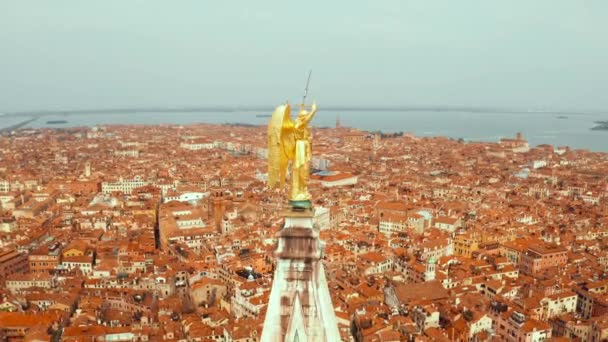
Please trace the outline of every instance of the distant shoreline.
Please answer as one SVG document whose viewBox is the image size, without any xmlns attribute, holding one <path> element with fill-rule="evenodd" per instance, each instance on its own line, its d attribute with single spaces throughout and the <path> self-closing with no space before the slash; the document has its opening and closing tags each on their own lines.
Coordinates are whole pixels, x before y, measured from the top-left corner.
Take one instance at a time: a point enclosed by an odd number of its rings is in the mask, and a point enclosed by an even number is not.
<svg viewBox="0 0 608 342">
<path fill-rule="evenodd" d="M 260 112 L 269 113 L 273 111 L 273 107 L 244 106 L 242 107 L 185 107 L 163 108 L 156 107 L 93 109 L 55 110 L 23 111 L 5 112 L 3 117 L 11 117 L 28 116 L 33 117 L 52 116 L 61 116 L 95 114 L 121 114 L 144 113 L 207 113 L 212 112 L 221 113 L 244 112 Z M 339 106 L 328 106 L 319 109 L 324 111 L 351 112 L 367 111 L 388 112 L 458 112 L 508 114 L 543 114 L 566 115 L 591 115 L 604 114 L 608 115 L 608 111 L 596 111 L 530 110 L 486 107 L 432 106 L 401 106 L 371 107 L 363 106 L 359 107 Z"/>
<path fill-rule="evenodd" d="M 528 139 L 531 146 L 545 144 L 597 151 L 608 152 L 605 140 L 605 131 L 591 130 L 594 122 L 608 120 L 608 114 L 567 115 L 569 119 L 559 119 L 555 113 L 527 113 L 510 114 L 511 112 L 490 113 L 479 110 L 475 112 L 468 112 L 459 107 L 446 110 L 432 110 L 428 108 L 424 111 L 408 108 L 397 111 L 384 111 L 388 108 L 366 111 L 360 109 L 356 111 L 334 110 L 323 107 L 314 123 L 318 127 L 334 127 L 340 118 L 341 125 L 367 131 L 381 131 L 390 134 L 397 132 L 411 132 L 417 136 L 438 136 L 475 141 L 497 142 L 501 137 L 510 137 L 516 132 L 522 132 Z M 84 114 L 77 112 L 55 114 L 49 111 L 34 115 L 14 116 L 7 120 L 0 119 L 0 125 L 10 126 L 32 118 L 39 119 L 22 127 L 34 129 L 64 129 L 76 127 L 88 127 L 108 125 L 183 125 L 207 123 L 212 124 L 227 124 L 266 125 L 268 118 L 258 116 L 270 114 L 270 109 L 243 111 L 229 111 L 219 112 L 211 108 L 192 108 L 186 112 L 180 112 L 176 109 L 156 108 L 156 113 L 134 108 L 132 113 L 127 113 L 123 110 L 105 110 L 106 114 L 99 114 L 89 111 Z M 44 124 L 50 121 L 64 120 L 68 122 L 61 124 Z"/>
<path fill-rule="evenodd" d="M 24 127 L 30 123 L 35 121 L 39 118 L 35 117 L 31 117 L 21 122 L 5 127 L 0 127 L 0 134 L 7 132 L 10 132 L 21 128 Z"/>
</svg>

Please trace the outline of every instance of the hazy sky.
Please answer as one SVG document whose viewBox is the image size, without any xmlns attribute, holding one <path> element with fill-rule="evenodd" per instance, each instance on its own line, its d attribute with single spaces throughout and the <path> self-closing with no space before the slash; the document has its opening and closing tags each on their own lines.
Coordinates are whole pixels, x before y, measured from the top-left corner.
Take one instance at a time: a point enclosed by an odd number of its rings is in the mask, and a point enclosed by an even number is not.
<svg viewBox="0 0 608 342">
<path fill-rule="evenodd" d="M 608 109 L 608 0 L 366 0 L 237 1 L 219 0 L 130 1 L 126 0 L 0 0 L 0 111 L 161 106 L 262 105 L 271 107 L 287 99 L 294 101 L 300 99 L 308 68 L 314 69 L 310 96 L 322 105 L 452 105 Z"/>
</svg>

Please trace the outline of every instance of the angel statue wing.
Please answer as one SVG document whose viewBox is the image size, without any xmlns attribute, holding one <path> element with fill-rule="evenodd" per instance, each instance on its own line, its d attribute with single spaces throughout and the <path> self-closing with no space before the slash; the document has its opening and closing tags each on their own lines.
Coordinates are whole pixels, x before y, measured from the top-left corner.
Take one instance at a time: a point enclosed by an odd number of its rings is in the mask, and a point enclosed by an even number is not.
<svg viewBox="0 0 608 342">
<path fill-rule="evenodd" d="M 294 124 L 290 116 L 290 104 L 278 106 L 272 115 L 268 128 L 268 187 L 273 188 L 279 184 L 282 188 L 285 183 L 287 168 L 289 161 L 294 159 L 295 155 L 295 147 Z"/>
</svg>

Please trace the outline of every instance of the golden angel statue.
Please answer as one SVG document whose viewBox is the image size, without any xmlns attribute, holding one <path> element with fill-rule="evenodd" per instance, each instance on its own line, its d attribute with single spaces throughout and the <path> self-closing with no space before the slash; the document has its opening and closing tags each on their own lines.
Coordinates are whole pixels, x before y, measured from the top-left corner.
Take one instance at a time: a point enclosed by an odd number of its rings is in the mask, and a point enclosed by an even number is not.
<svg viewBox="0 0 608 342">
<path fill-rule="evenodd" d="M 308 186 L 310 167 L 310 162 L 312 158 L 311 141 L 311 136 L 308 125 L 313 118 L 317 111 L 316 104 L 313 104 L 310 111 L 306 110 L 304 105 L 300 105 L 300 110 L 296 120 L 292 121 L 290 113 L 291 109 L 289 103 L 276 108 L 268 125 L 268 159 L 269 165 L 268 181 L 269 187 L 284 186 L 289 163 L 291 160 L 291 186 L 289 200 L 292 206 L 298 208 L 311 208 L 310 195 L 308 191 Z"/>
</svg>

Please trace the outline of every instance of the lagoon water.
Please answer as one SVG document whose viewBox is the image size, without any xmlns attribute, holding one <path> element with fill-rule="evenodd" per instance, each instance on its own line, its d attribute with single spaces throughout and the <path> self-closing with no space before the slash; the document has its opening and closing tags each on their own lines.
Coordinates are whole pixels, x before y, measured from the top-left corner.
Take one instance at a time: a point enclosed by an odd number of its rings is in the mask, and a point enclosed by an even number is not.
<svg viewBox="0 0 608 342">
<path fill-rule="evenodd" d="M 343 126 L 353 127 L 370 131 L 380 130 L 387 132 L 410 132 L 417 136 L 445 136 L 455 138 L 462 138 L 468 141 L 484 141 L 495 142 L 502 137 L 512 137 L 518 132 L 522 132 L 531 145 L 546 144 L 557 146 L 569 146 L 573 148 L 608 152 L 608 131 L 593 131 L 589 129 L 594 126 L 594 121 L 608 120 L 608 114 L 566 114 L 544 113 L 501 113 L 441 111 L 341 111 L 320 110 L 312 123 L 317 126 L 334 126 L 338 115 Z M 266 125 L 268 117 L 257 117 L 258 114 L 269 114 L 261 111 L 233 112 L 156 112 L 114 113 L 55 115 L 44 116 L 25 126 L 30 128 L 51 127 L 58 128 L 115 124 L 181 124 L 204 123 L 238 123 Z M 0 118 L 0 127 L 5 127 L 26 119 Z M 47 120 L 67 120 L 66 124 L 47 124 Z"/>
</svg>

